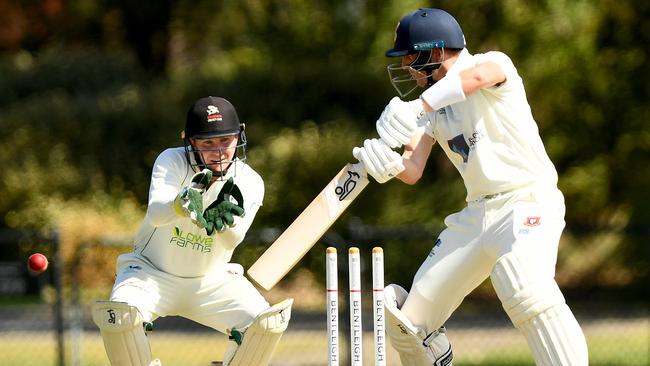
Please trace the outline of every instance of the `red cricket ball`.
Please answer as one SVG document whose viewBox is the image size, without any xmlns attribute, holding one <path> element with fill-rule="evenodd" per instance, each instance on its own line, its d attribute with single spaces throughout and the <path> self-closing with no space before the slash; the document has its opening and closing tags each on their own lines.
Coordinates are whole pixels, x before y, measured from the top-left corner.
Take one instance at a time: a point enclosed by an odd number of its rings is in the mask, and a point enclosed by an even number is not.
<svg viewBox="0 0 650 366">
<path fill-rule="evenodd" d="M 28 268 L 31 272 L 36 273 L 41 273 L 47 269 L 48 265 L 48 261 L 47 257 L 40 253 L 36 253 L 29 256 L 28 261 Z"/>
</svg>

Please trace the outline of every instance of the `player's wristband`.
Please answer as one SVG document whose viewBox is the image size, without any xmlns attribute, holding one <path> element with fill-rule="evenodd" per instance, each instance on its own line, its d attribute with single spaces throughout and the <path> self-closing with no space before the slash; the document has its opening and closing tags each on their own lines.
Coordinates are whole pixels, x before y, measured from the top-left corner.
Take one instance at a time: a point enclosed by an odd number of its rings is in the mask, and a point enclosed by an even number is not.
<svg viewBox="0 0 650 366">
<path fill-rule="evenodd" d="M 448 74 L 423 92 L 420 97 L 423 101 L 433 109 L 437 110 L 451 104 L 463 101 L 467 98 L 466 97 L 462 86 L 462 82 L 459 74 Z"/>
</svg>

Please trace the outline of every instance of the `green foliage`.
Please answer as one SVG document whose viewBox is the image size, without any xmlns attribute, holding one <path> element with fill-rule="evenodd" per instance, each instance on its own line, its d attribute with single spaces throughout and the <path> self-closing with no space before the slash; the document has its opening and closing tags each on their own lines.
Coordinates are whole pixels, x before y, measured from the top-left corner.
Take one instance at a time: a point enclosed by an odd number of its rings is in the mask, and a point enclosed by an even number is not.
<svg viewBox="0 0 650 366">
<path fill-rule="evenodd" d="M 567 228 L 578 236 L 595 231 L 616 234 L 603 265 L 622 269 L 620 285 L 641 284 L 648 280 L 647 224 L 650 220 L 647 168 L 650 148 L 648 93 L 650 5 L 643 2 L 598 0 L 493 1 L 480 0 L 467 3 L 452 1 L 343 1 L 255 0 L 242 2 L 184 1 L 174 2 L 169 15 L 162 8 L 153 13 L 169 22 L 147 34 L 169 34 L 165 57 L 131 39 L 138 26 L 126 21 L 131 10 L 121 3 L 87 2 L 66 7 L 69 22 L 59 28 L 50 28 L 53 37 L 0 54 L 0 141 L 0 227 L 48 227 L 57 221 L 39 208 L 47 201 L 68 202 L 106 195 L 117 201 L 133 196 L 142 207 L 146 202 L 150 170 L 156 156 L 166 147 L 179 145 L 186 107 L 201 95 L 221 95 L 232 101 L 247 126 L 250 164 L 265 178 L 267 195 L 253 227 L 286 227 L 346 162 L 352 161 L 351 150 L 366 138 L 375 136 L 374 122 L 393 92 L 386 76 L 384 51 L 391 46 L 396 22 L 407 12 L 422 6 L 439 6 L 452 12 L 463 26 L 471 53 L 503 49 L 513 60 L 523 78 L 545 144 L 560 173 L 560 185 L 567 199 Z M 422 224 L 434 231 L 441 226 L 444 216 L 462 207 L 465 192 L 457 173 L 436 148 L 421 183 L 411 187 L 393 181 L 383 185 L 372 183 L 333 229 L 345 234 L 350 218 L 381 227 Z M 399 240 L 377 243 L 426 254 L 434 237 L 411 244 Z M 408 279 L 421 260 L 415 255 L 411 261 L 404 257 L 394 272 Z M 568 240 L 565 252 L 583 256 L 589 245 L 587 240 Z M 249 264 L 261 248 L 242 250 L 241 261 Z M 142 56 L 156 54 L 167 59 L 144 62 Z M 321 257 L 307 257 L 304 266 L 317 265 Z M 166 65 L 166 70 L 150 69 L 148 65 Z M 576 260 L 561 256 L 561 265 Z M 580 278 L 566 279 L 579 284 Z"/>
</svg>

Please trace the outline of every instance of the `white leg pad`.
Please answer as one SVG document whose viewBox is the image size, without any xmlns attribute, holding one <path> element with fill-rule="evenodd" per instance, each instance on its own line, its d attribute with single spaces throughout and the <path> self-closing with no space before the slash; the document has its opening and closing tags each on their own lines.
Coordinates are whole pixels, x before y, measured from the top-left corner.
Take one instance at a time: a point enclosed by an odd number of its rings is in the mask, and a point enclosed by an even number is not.
<svg viewBox="0 0 650 366">
<path fill-rule="evenodd" d="M 237 333 L 242 336 L 240 345 L 237 347 L 235 342 L 230 343 L 227 348 L 224 358 L 224 366 L 242 366 L 251 365 L 264 366 L 269 364 L 276 347 L 283 333 L 287 329 L 291 314 L 291 307 L 293 303 L 293 299 L 286 299 L 261 313 L 247 329 L 243 333 Z M 235 337 L 237 331 L 233 330 L 230 335 Z"/>
<path fill-rule="evenodd" d="M 534 264 L 512 252 L 499 258 L 491 274 L 491 279 L 495 290 L 514 326 L 522 332 L 526 338 L 536 364 L 546 366 L 566 365 L 577 366 L 588 365 L 588 350 L 584 335 L 554 279 L 540 275 Z"/>
<path fill-rule="evenodd" d="M 392 284 L 384 288 L 386 324 L 386 331 L 393 347 L 398 351 L 402 365 L 407 366 L 419 366 L 423 365 L 446 366 L 452 366 L 453 355 L 451 347 L 447 337 L 445 328 L 443 327 L 427 335 L 425 330 L 414 325 L 400 310 L 408 294 L 403 288 L 397 285 Z"/>
<path fill-rule="evenodd" d="M 92 312 L 93 320 L 100 330 L 108 357 L 112 366 L 147 366 L 160 364 L 159 360 L 152 360 L 151 350 L 143 328 L 143 319 L 138 310 L 134 307 L 123 302 L 105 301 L 98 301 L 93 305 Z"/>
</svg>

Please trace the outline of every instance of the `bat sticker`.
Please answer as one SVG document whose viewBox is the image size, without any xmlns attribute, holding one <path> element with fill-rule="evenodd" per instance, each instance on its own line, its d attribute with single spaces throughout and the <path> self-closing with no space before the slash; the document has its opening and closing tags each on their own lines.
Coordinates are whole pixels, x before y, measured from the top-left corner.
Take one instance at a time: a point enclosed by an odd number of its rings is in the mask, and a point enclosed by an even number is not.
<svg viewBox="0 0 650 366">
<path fill-rule="evenodd" d="M 360 179 L 360 175 L 356 172 L 352 171 L 348 171 L 348 176 L 346 180 L 342 186 L 337 186 L 335 189 L 335 193 L 337 194 L 339 201 L 342 201 L 353 191 L 357 184 L 358 179 Z"/>
</svg>

